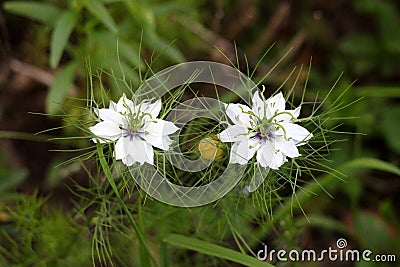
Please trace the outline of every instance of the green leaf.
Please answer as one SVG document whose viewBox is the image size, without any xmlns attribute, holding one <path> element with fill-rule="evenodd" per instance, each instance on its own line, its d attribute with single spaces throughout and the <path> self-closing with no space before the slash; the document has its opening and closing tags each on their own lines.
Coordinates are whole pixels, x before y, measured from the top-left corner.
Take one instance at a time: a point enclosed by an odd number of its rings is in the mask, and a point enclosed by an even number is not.
<svg viewBox="0 0 400 267">
<path fill-rule="evenodd" d="M 129 43 L 122 40 L 121 39 L 118 43 L 119 48 L 117 48 L 121 55 L 131 64 L 135 67 L 137 67 L 144 68 L 145 66 L 140 57 L 139 52 L 139 47 L 135 47 L 133 43 Z"/>
<path fill-rule="evenodd" d="M 57 67 L 60 61 L 63 52 L 67 44 L 70 35 L 76 23 L 77 19 L 77 13 L 70 11 L 66 11 L 60 16 L 55 25 L 55 28 L 52 34 L 51 39 L 50 62 L 50 66 L 53 68 Z"/>
<path fill-rule="evenodd" d="M 128 42 L 119 39 L 114 35 L 108 31 L 97 31 L 91 35 L 90 46 L 97 48 L 90 53 L 90 62 L 97 67 L 113 74 L 112 76 L 120 78 L 124 76 L 134 85 L 138 85 L 140 81 L 137 69 L 139 68 L 144 69 L 145 65 L 139 55 L 139 45 L 133 42 L 128 43 Z M 121 88 L 125 88 L 125 86 L 121 80 L 108 76 L 107 78 L 110 83 L 110 89 L 116 93 L 121 93 Z"/>
<path fill-rule="evenodd" d="M 101 0 L 102 2 L 106 4 L 113 3 L 125 2 L 127 0 Z"/>
<path fill-rule="evenodd" d="M 65 100 L 69 89 L 73 83 L 73 82 L 78 65 L 74 62 L 68 65 L 61 70 L 59 72 L 55 77 L 52 85 L 50 86 L 46 101 L 46 111 L 50 114 L 56 114 L 58 110 L 57 109 L 61 103 Z"/>
<path fill-rule="evenodd" d="M 190 4 L 189 2 L 171 1 L 169 2 L 161 3 L 157 5 L 152 5 L 151 8 L 154 15 L 162 15 L 170 13 L 183 12 L 188 12 L 186 11 L 190 10 Z"/>
<path fill-rule="evenodd" d="M 228 248 L 224 247 L 208 242 L 193 238 L 175 234 L 171 234 L 166 237 L 163 241 L 170 244 L 174 246 L 192 250 L 208 255 L 217 257 L 241 264 L 245 266 L 258 267 L 272 267 L 274 266 L 266 262 L 261 261 L 256 258 L 233 250 Z"/>
<path fill-rule="evenodd" d="M 365 34 L 359 34 L 357 35 L 353 35 L 343 40 L 340 44 L 340 50 L 346 54 L 351 56 L 362 57 L 374 55 L 379 51 L 379 46 L 376 39 L 373 37 L 369 35 Z"/>
<path fill-rule="evenodd" d="M 353 35 L 344 39 L 344 40 L 340 42 L 339 49 L 343 53 L 352 60 L 352 68 L 358 73 L 363 74 L 372 70 L 375 66 L 379 65 L 379 61 L 381 56 L 381 49 L 379 45 L 379 41 L 375 38 L 365 34 L 360 34 L 358 35 Z"/>
<path fill-rule="evenodd" d="M 356 236 L 360 243 L 363 248 L 367 248 L 375 252 L 386 252 L 390 251 L 393 247 L 393 239 L 390 234 L 390 230 L 388 225 L 383 218 L 376 214 L 371 213 L 362 211 L 358 211 L 355 215 L 355 225 L 354 227 Z"/>
<path fill-rule="evenodd" d="M 368 86 L 358 87 L 354 88 L 354 92 L 356 92 L 358 96 L 363 97 L 363 96 L 370 97 L 377 97 L 382 98 L 380 97 L 387 98 L 400 98 L 400 87 L 398 86 L 381 86 L 378 85 L 374 86 Z"/>
<path fill-rule="evenodd" d="M 61 14 L 61 10 L 55 6 L 48 3 L 33 2 L 27 1 L 9 1 L 4 4 L 4 10 L 14 14 L 20 15 L 25 17 L 31 19 L 41 22 L 50 26 L 53 26 L 56 20 Z"/>
<path fill-rule="evenodd" d="M 140 25 L 140 26 L 145 33 L 155 31 L 156 27 L 156 22 L 155 15 L 151 8 L 149 4 L 144 1 L 125 1 L 125 4 L 127 8 L 127 10 L 132 17 L 133 20 L 135 21 L 136 25 Z"/>
<path fill-rule="evenodd" d="M 324 191 L 331 192 L 343 185 L 347 185 L 344 181 L 329 173 L 324 175 L 317 180 L 308 184 L 304 189 L 296 193 L 296 203 L 288 201 L 277 210 L 274 214 L 274 219 L 269 221 L 267 224 L 263 225 L 263 231 L 259 232 L 263 235 L 269 232 L 273 225 L 273 223 L 278 221 L 285 217 L 286 215 L 291 213 L 298 209 L 308 201 L 312 200 L 314 195 L 318 196 L 320 194 Z M 372 170 L 384 171 L 400 176 L 400 170 L 397 166 L 381 160 L 373 158 L 356 158 L 338 167 L 337 170 L 348 176 L 361 171 Z"/>
<path fill-rule="evenodd" d="M 154 32 L 144 32 L 145 36 L 144 41 L 149 47 L 153 49 L 163 57 L 167 58 L 171 61 L 175 63 L 180 63 L 184 61 L 185 59 L 184 55 L 175 47 L 174 47 L 172 43 L 168 43 L 165 41 Z"/>
<path fill-rule="evenodd" d="M 5 191 L 9 188 L 16 185 L 22 181 L 27 177 L 28 172 L 25 170 L 20 170 L 2 169 L 1 167 L 0 172 L 0 192 L 4 192 Z"/>
<path fill-rule="evenodd" d="M 116 24 L 107 10 L 100 2 L 101 1 L 93 0 L 86 0 L 85 3 L 86 8 L 98 19 L 113 33 L 116 34 L 118 31 Z"/>
<path fill-rule="evenodd" d="M 65 166 L 59 166 L 66 160 L 57 158 L 51 162 L 49 167 L 47 169 L 44 184 L 46 188 L 54 188 L 59 185 L 65 180 L 73 174 L 79 171 L 81 167 L 81 163 L 78 161 L 72 163 Z"/>
<path fill-rule="evenodd" d="M 357 158 L 359 159 L 354 159 L 351 161 L 343 165 L 340 169 L 346 170 L 350 170 L 367 169 L 383 171 L 391 173 L 400 176 L 400 168 L 392 164 L 378 159 L 372 158 Z"/>
<path fill-rule="evenodd" d="M 389 106 L 383 110 L 382 115 L 382 128 L 381 126 L 382 133 L 385 138 L 385 140 L 390 148 L 397 153 L 400 154 L 400 144 L 399 139 L 400 125 L 398 121 L 400 117 L 400 107 Z"/>
<path fill-rule="evenodd" d="M 326 216 L 314 215 L 310 215 L 310 216 L 298 219 L 295 226 L 303 229 L 305 227 L 314 226 L 320 228 L 324 230 L 329 230 L 341 233 L 348 233 L 348 230 L 345 225 L 341 222 L 335 219 L 330 218 Z"/>
</svg>

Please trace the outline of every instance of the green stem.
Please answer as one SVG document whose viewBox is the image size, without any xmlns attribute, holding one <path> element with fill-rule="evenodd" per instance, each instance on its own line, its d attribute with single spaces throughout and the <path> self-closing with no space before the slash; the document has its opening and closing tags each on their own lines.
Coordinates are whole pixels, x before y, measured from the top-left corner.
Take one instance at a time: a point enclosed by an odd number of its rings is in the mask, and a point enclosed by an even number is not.
<svg viewBox="0 0 400 267">
<path fill-rule="evenodd" d="M 139 240 L 139 244 L 140 244 L 143 250 L 147 255 L 149 259 L 151 259 L 155 266 L 155 262 L 149 249 L 147 246 L 145 239 L 141 231 L 140 232 L 140 228 L 136 223 L 131 213 L 125 203 L 122 199 L 119 193 L 119 191 L 111 174 L 111 171 L 105 159 L 102 147 L 98 142 L 97 145 L 97 151 L 99 156 L 99 160 L 103 170 L 115 194 L 123 209 L 127 216 L 129 221 L 133 228 Z"/>
<path fill-rule="evenodd" d="M 53 136 L 43 135 L 36 135 L 32 133 L 28 133 L 15 131 L 0 131 L 0 139 L 12 139 L 29 141 L 40 142 L 48 142 L 48 139 L 53 138 Z"/>
<path fill-rule="evenodd" d="M 146 246 L 142 246 L 144 245 L 141 243 L 139 245 L 139 256 L 140 266 L 151 266 L 151 264 L 149 260 L 148 254 L 146 250 Z M 143 220 L 142 201 L 142 196 L 143 195 L 139 194 L 138 207 L 138 223 L 139 229 L 141 233 L 145 233 L 145 229 Z M 144 240 L 145 243 L 143 244 L 146 244 L 146 241 Z M 146 238 L 144 237 L 143 237 L 144 239 Z"/>
</svg>

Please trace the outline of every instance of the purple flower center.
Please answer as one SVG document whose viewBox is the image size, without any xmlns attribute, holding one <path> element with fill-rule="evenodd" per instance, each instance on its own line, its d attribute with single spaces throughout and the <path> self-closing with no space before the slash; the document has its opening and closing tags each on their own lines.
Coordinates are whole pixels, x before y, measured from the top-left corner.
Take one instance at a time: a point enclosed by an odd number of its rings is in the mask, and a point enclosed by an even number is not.
<svg viewBox="0 0 400 267">
<path fill-rule="evenodd" d="M 126 138 L 129 137 L 129 140 L 132 141 L 133 141 L 134 136 L 135 137 L 140 137 L 141 132 L 139 131 L 135 131 L 137 132 L 131 131 L 128 127 L 128 129 L 120 127 L 122 131 L 122 136 Z"/>
<path fill-rule="evenodd" d="M 255 137 L 262 140 L 269 140 L 275 138 L 275 136 L 274 132 L 270 131 L 269 131 L 265 134 L 260 133 L 262 132 L 257 132 L 256 136 Z"/>
</svg>

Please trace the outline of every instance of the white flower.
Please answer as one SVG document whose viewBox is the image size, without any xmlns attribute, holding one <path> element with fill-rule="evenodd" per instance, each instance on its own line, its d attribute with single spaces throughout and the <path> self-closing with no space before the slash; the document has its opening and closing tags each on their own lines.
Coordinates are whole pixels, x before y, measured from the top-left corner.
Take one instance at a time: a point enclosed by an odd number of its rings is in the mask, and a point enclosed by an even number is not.
<svg viewBox="0 0 400 267">
<path fill-rule="evenodd" d="M 253 106 L 251 110 L 247 105 L 237 104 L 230 104 L 226 105 L 226 113 L 233 124 L 219 134 L 218 136 L 222 142 L 233 142 L 230 155 L 230 163 L 246 164 L 257 152 L 256 159 L 262 167 L 269 167 L 272 169 L 277 169 L 287 161 L 287 157 L 294 158 L 300 156 L 297 147 L 306 143 L 312 136 L 308 130 L 296 124 L 296 120 L 300 113 L 300 106 L 293 110 L 285 110 L 285 101 L 282 92 L 266 100 L 262 99 L 257 91 L 253 97 L 252 102 Z"/>
<path fill-rule="evenodd" d="M 168 150 L 172 140 L 167 136 L 175 132 L 179 129 L 171 122 L 162 120 L 157 118 L 161 110 L 161 100 L 156 101 L 155 103 L 143 102 L 138 105 L 136 105 L 124 95 L 116 103 L 111 100 L 109 108 L 98 109 L 96 113 L 102 121 L 90 128 L 90 131 L 98 137 L 91 140 L 95 142 L 115 142 L 115 156 L 117 160 L 121 160 L 125 165 L 129 166 L 138 161 L 141 165 L 145 162 L 153 164 L 154 159 L 153 146 L 164 150 Z"/>
</svg>

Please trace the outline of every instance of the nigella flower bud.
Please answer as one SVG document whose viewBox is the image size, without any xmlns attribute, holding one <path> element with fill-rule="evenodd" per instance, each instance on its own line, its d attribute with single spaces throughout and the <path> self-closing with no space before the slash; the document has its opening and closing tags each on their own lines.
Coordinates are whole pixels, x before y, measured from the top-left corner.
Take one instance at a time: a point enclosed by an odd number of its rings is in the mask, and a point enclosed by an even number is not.
<svg viewBox="0 0 400 267">
<path fill-rule="evenodd" d="M 207 137 L 202 139 L 199 143 L 198 147 L 200 154 L 203 159 L 215 161 L 216 160 L 220 160 L 222 157 L 224 152 L 222 148 L 221 147 L 221 142 L 211 137 Z"/>
</svg>

